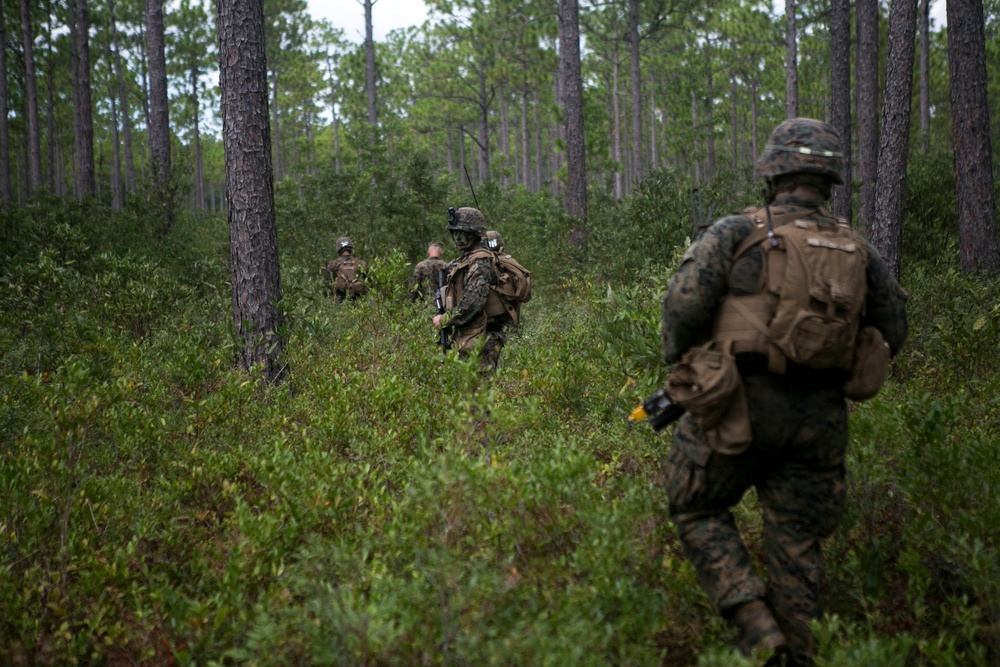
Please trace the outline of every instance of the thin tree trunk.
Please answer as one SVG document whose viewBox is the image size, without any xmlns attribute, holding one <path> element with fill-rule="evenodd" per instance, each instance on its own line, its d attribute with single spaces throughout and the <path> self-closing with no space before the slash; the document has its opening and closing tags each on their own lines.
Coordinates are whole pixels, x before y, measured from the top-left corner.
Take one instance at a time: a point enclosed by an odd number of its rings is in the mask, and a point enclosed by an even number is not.
<svg viewBox="0 0 1000 667">
<path fill-rule="evenodd" d="M 539 94 L 537 88 L 533 92 L 533 111 L 535 131 L 534 135 L 535 155 L 535 191 L 541 191 L 543 184 L 543 168 L 542 145 L 542 127 L 540 122 L 539 105 L 540 107 Z"/>
<path fill-rule="evenodd" d="M 148 129 L 151 125 L 150 103 L 149 74 L 146 49 L 144 45 L 146 44 L 146 31 L 144 27 L 140 27 L 140 38 L 143 48 L 139 48 L 140 61 L 141 81 L 142 101 L 145 124 L 147 131 L 146 143 L 147 145 L 147 157 L 151 157 L 151 150 L 149 144 Z M 143 181 L 145 177 L 143 172 Z"/>
<path fill-rule="evenodd" d="M 890 8 L 888 52 L 886 64 L 886 80 L 882 127 L 878 161 L 878 184 L 875 208 L 875 218 L 872 230 L 872 243 L 885 260 L 893 276 L 899 278 L 901 266 L 902 222 L 909 143 L 909 134 L 915 43 L 917 0 L 892 0 Z"/>
<path fill-rule="evenodd" d="M 374 142 L 376 136 L 377 116 L 376 93 L 376 70 L 375 53 L 373 37 L 372 10 L 373 0 L 364 0 L 365 22 L 366 84 L 368 118 L 368 122 L 371 128 L 371 137 Z"/>
<path fill-rule="evenodd" d="M 550 163 L 547 175 L 550 179 L 553 195 L 560 198 L 560 187 L 561 181 L 558 174 L 562 166 L 562 152 L 558 150 L 558 143 L 565 140 L 565 126 L 561 122 L 549 127 L 550 143 Z M 562 88 L 561 55 L 560 56 L 560 67 L 553 78 L 553 93 L 556 106 L 564 107 Z"/>
<path fill-rule="evenodd" d="M 198 96 L 198 81 L 200 74 L 196 67 L 191 70 L 191 100 L 193 107 L 193 127 L 194 133 L 193 140 L 195 152 L 195 171 L 196 187 L 195 192 L 197 200 L 197 210 L 205 211 L 205 192 L 204 173 L 202 149 L 200 141 L 200 102 Z"/>
<path fill-rule="evenodd" d="M 851 143 L 850 92 L 850 0 L 832 0 L 830 25 L 831 43 L 831 75 L 832 125 L 840 136 L 843 155 L 843 171 L 845 184 L 834 188 L 832 206 L 834 214 L 850 220 L 852 216 Z"/>
<path fill-rule="evenodd" d="M 786 39 L 786 114 L 788 118 L 794 118 L 798 116 L 798 90 L 797 57 L 796 10 L 795 0 L 785 0 L 787 26 Z"/>
<path fill-rule="evenodd" d="M 279 108 L 278 101 L 278 74 L 277 65 L 272 65 L 272 73 L 271 77 L 272 89 L 272 105 L 271 109 L 273 128 L 272 136 L 273 142 L 273 163 L 274 177 L 276 181 L 280 181 L 283 176 L 283 166 L 280 142 Z"/>
<path fill-rule="evenodd" d="M 47 18 L 46 45 L 47 50 L 46 69 L 47 104 L 46 116 L 47 124 L 47 183 L 52 192 L 61 195 L 56 178 L 56 139 L 54 109 L 54 80 L 55 64 L 53 56 L 52 43 L 53 32 L 52 21 L 52 11 L 51 0 L 46 0 Z M 6 71 L 2 66 L 0 71 Z"/>
<path fill-rule="evenodd" d="M 739 164 L 738 145 L 739 141 L 738 124 L 738 88 L 735 74 L 731 74 L 730 82 L 731 86 L 730 94 L 731 100 L 731 158 L 733 167 L 736 168 Z"/>
<path fill-rule="evenodd" d="M 127 94 L 124 82 L 124 75 L 115 17 L 113 0 L 108 0 L 109 21 L 111 32 L 115 73 L 117 80 L 117 91 L 122 121 L 121 124 L 124 146 L 125 186 L 127 192 L 131 193 L 136 191 L 136 180 L 132 144 L 132 131 Z"/>
<path fill-rule="evenodd" d="M 858 47 L 856 82 L 858 105 L 858 159 L 860 175 L 858 229 L 863 236 L 869 237 L 875 216 L 875 207 L 878 167 L 879 128 L 878 123 L 878 81 L 879 17 L 878 0 L 856 0 Z"/>
<path fill-rule="evenodd" d="M 9 206 L 12 202 L 10 145 L 10 138 L 8 114 L 9 103 L 7 86 L 6 35 L 5 19 L 2 2 L 0 2 L 0 72 L 3 76 L 0 76 L 0 200 L 5 207 Z"/>
<path fill-rule="evenodd" d="M 759 155 L 757 138 L 758 134 L 759 115 L 758 108 L 758 89 L 756 83 L 751 83 L 750 89 L 751 97 L 751 156 L 754 161 Z"/>
<path fill-rule="evenodd" d="M 146 42 L 149 67 L 150 103 L 150 124 L 148 131 L 154 184 L 164 216 L 163 233 L 170 232 L 173 222 L 173 206 L 170 188 L 171 157 L 170 148 L 169 107 L 164 42 L 164 20 L 162 0 L 146 0 Z"/>
<path fill-rule="evenodd" d="M 269 382 L 279 381 L 288 371 L 282 360 L 283 341 L 279 332 L 284 315 L 279 305 L 282 295 L 273 192 L 270 129 L 268 123 L 268 86 L 265 53 L 263 0 L 217 0 L 220 62 L 221 107 L 226 164 L 234 324 L 241 342 L 237 354 L 238 367 L 245 369 L 260 366 Z"/>
<path fill-rule="evenodd" d="M 521 136 L 521 143 L 522 183 L 526 189 L 531 190 L 530 160 L 528 118 L 528 91 L 526 83 L 521 92 L 521 116 L 520 120 Z M 522 62 L 522 72 L 526 75 L 526 65 Z"/>
<path fill-rule="evenodd" d="M 656 131 L 657 122 L 656 117 L 655 90 L 656 92 L 655 80 L 651 77 L 649 82 L 650 96 L 650 138 L 649 136 L 651 168 L 655 170 L 659 168 L 658 139 Z"/>
<path fill-rule="evenodd" d="M 693 169 L 693 180 L 696 185 L 700 185 L 701 181 L 700 160 L 698 134 L 697 97 L 694 89 L 692 87 L 691 96 L 692 136 L 693 149 L 690 163 Z"/>
<path fill-rule="evenodd" d="M 1000 271 L 1000 248 L 993 181 L 990 116 L 985 55 L 984 14 L 982 0 L 949 0 L 947 10 L 948 56 L 951 85 L 950 96 L 953 117 L 954 165 L 958 214 L 958 234 L 960 266 L 963 273 L 981 273 L 995 277 Z"/>
<path fill-rule="evenodd" d="M 110 82 L 108 91 L 111 108 L 112 152 L 111 186 L 112 200 L 112 209 L 116 211 L 121 210 L 123 204 L 121 163 L 119 139 L 118 111 L 114 87 Z M 113 80 L 113 71 L 109 80 Z"/>
<path fill-rule="evenodd" d="M 618 55 L 618 45 L 615 41 L 613 56 L 612 79 L 612 88 L 611 92 L 613 121 L 612 143 L 613 159 L 615 164 L 614 181 L 614 200 L 619 201 L 624 197 L 624 184 L 623 173 L 624 165 L 622 157 L 622 137 L 619 83 L 620 61 Z"/>
<path fill-rule="evenodd" d="M 629 35 L 630 57 L 632 125 L 632 183 L 637 183 L 643 176 L 642 154 L 643 156 L 642 138 L 640 60 L 640 42 L 638 26 L 638 8 L 639 0 L 629 0 Z"/>
<path fill-rule="evenodd" d="M 706 151 L 707 155 L 706 174 L 706 179 L 711 180 L 715 174 L 716 154 L 714 136 L 715 123 L 714 114 L 714 88 L 711 43 L 707 41 L 705 49 L 707 64 L 706 99 L 707 103 L 706 122 Z"/>
<path fill-rule="evenodd" d="M 586 180 L 582 81 L 580 55 L 579 10 L 578 0 L 559 0 L 559 36 L 560 74 L 564 83 L 563 96 L 565 107 L 565 139 L 567 158 L 567 190 L 565 202 L 566 209 L 577 221 L 570 238 L 572 244 L 582 251 L 587 250 L 587 188 Z"/>
<path fill-rule="evenodd" d="M 505 187 L 510 185 L 510 179 L 507 173 L 507 168 L 511 165 L 510 144 L 509 112 L 507 99 L 506 95 L 501 94 L 500 101 L 500 145 L 504 158 L 504 174 L 502 179 L 502 183 Z"/>
<path fill-rule="evenodd" d="M 488 116 L 489 104 L 486 91 L 486 73 L 480 65 L 478 72 L 479 115 L 478 130 L 478 144 L 479 150 L 478 177 L 480 183 L 488 178 L 489 162 Z"/>
<path fill-rule="evenodd" d="M 27 187 L 29 196 L 42 187 L 41 154 L 40 128 L 38 110 L 36 76 L 34 60 L 34 40 L 31 17 L 31 12 L 28 0 L 21 0 L 21 19 L 22 49 L 24 69 L 25 99 L 27 123 L 27 135 L 28 145 L 27 154 L 28 178 Z"/>
<path fill-rule="evenodd" d="M 919 72 L 920 89 L 919 94 L 919 109 L 921 149 L 926 153 L 930 148 L 930 93 L 929 70 L 929 18 L 930 4 L 929 0 L 921 0 L 919 14 L 920 49 Z"/>
</svg>

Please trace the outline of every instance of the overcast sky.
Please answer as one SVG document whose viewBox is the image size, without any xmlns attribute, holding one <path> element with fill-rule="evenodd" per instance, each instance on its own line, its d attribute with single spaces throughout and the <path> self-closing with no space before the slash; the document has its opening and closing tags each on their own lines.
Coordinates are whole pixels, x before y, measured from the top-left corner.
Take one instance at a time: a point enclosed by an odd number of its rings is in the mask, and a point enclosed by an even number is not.
<svg viewBox="0 0 1000 667">
<path fill-rule="evenodd" d="M 427 8 L 423 0 L 376 0 L 373 5 L 373 32 L 375 41 L 383 41 L 390 31 L 397 28 L 422 24 L 427 17 Z M 346 38 L 356 43 L 364 42 L 364 6 L 357 0 L 307 0 L 309 12 L 315 18 L 324 18 L 334 26 L 343 29 Z M 935 27 L 945 26 L 946 5 L 944 0 L 932 0 L 931 15 Z M 780 12 L 784 9 L 775 5 L 776 12 Z"/>
<path fill-rule="evenodd" d="M 422 0 L 376 0 L 373 4 L 373 36 L 375 41 L 383 41 L 391 30 L 403 27 L 422 24 L 427 17 L 427 7 Z M 309 13 L 314 18 L 327 19 L 334 27 L 343 29 L 345 38 L 356 43 L 364 42 L 364 5 L 356 0 L 307 0 Z"/>
</svg>

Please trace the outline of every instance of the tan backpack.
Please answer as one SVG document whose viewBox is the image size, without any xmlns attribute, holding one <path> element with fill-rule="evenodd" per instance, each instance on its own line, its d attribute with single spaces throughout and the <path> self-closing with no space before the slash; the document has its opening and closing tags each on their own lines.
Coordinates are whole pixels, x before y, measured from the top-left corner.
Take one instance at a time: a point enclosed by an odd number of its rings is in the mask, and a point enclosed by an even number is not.
<svg viewBox="0 0 1000 667">
<path fill-rule="evenodd" d="M 814 369 L 852 369 L 856 339 L 866 295 L 868 254 L 867 247 L 845 220 L 835 218 L 824 208 L 792 212 L 774 211 L 769 226 L 765 209 L 748 209 L 743 212 L 757 228 L 737 249 L 734 260 L 756 245 L 760 246 L 763 258 L 761 284 L 756 294 L 747 296 L 729 295 L 723 298 L 716 319 L 713 340 L 733 342 L 733 353 L 758 352 L 768 355 L 768 371 L 783 374 L 788 360 Z M 814 213 L 835 222 L 827 225 L 802 218 Z"/>
<path fill-rule="evenodd" d="M 518 263 L 511 255 L 503 253 L 493 253 L 498 282 L 497 286 L 490 291 L 485 308 L 487 315 L 491 320 L 497 317 L 508 316 L 514 326 L 519 326 L 520 310 L 521 304 L 530 301 L 532 294 L 531 272 Z"/>
<path fill-rule="evenodd" d="M 335 282 L 335 288 L 337 292 L 345 292 L 349 298 L 364 295 L 367 291 L 367 284 L 361 279 L 366 265 L 365 262 L 352 256 L 341 263 L 338 267 Z"/>
</svg>

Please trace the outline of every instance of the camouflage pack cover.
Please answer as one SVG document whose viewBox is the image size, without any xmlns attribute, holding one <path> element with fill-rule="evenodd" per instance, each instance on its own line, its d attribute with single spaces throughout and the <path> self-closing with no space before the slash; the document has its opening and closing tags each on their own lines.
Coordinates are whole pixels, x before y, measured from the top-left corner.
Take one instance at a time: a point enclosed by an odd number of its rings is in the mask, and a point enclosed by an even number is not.
<svg viewBox="0 0 1000 667">
<path fill-rule="evenodd" d="M 843 158 L 840 138 L 835 129 L 827 123 L 809 118 L 793 118 L 785 121 L 777 126 L 771 135 L 756 165 L 758 174 L 765 179 L 772 179 L 778 176 L 795 173 L 812 173 L 827 177 L 837 184 L 843 184 Z"/>
<path fill-rule="evenodd" d="M 481 238 L 485 237 L 487 231 L 483 214 L 477 208 L 467 207 L 462 207 L 457 209 L 449 209 L 449 218 L 447 227 L 447 231 L 468 231 L 476 234 Z"/>
</svg>

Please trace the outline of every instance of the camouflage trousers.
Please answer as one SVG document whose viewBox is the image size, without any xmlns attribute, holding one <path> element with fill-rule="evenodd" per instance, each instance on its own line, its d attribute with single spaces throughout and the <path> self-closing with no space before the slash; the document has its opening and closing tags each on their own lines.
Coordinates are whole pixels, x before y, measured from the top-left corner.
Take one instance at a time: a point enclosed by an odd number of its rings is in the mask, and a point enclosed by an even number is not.
<svg viewBox="0 0 1000 667">
<path fill-rule="evenodd" d="M 506 340 L 506 335 L 499 331 L 487 331 L 481 334 L 482 342 L 478 357 L 481 376 L 490 376 L 496 370 L 500 356 L 502 350 Z M 470 354 L 465 352 L 459 352 L 460 358 L 465 358 Z"/>
<path fill-rule="evenodd" d="M 841 519 L 846 495 L 844 460 L 848 439 L 846 403 L 836 389 L 796 386 L 780 376 L 764 374 L 744 378 L 751 419 L 753 442 L 745 452 L 734 457 L 711 452 L 695 422 L 687 414 L 677 425 L 666 469 L 666 483 L 671 515 L 685 550 L 697 573 L 701 584 L 724 617 L 730 617 L 741 604 L 756 599 L 764 599 L 789 642 L 795 664 L 810 664 L 815 649 L 808 623 L 821 614 L 823 562 L 820 540 L 832 534 Z M 750 555 L 730 511 L 750 487 L 755 487 L 763 515 L 765 582 L 754 573 Z"/>
</svg>

